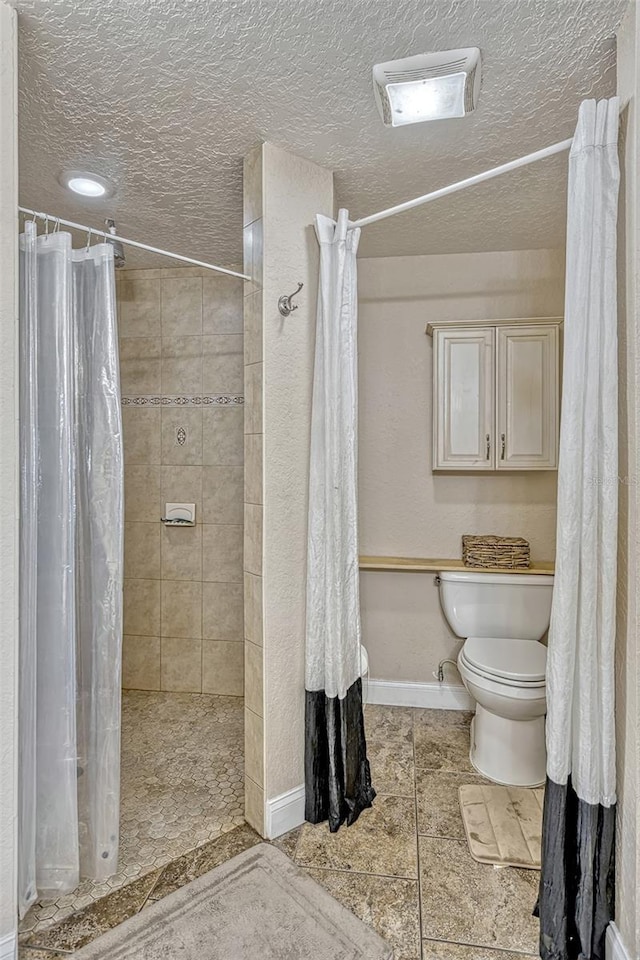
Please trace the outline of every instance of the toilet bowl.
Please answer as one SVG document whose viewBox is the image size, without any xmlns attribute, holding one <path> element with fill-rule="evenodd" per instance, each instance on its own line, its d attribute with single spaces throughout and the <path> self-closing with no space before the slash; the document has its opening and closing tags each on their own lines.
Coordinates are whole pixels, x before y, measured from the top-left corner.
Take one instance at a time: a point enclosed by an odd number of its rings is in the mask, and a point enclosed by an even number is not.
<svg viewBox="0 0 640 960">
<path fill-rule="evenodd" d="M 369 673 L 369 659 L 367 651 L 363 644 L 360 644 L 359 652 L 360 662 L 360 677 L 362 685 L 362 697 L 363 703 L 367 703 L 369 691 L 368 689 Z"/>
<path fill-rule="evenodd" d="M 368 653 L 366 649 L 363 644 L 361 644 L 359 653 L 360 657 L 360 677 L 365 680 L 368 676 L 369 670 L 369 662 Z"/>
<path fill-rule="evenodd" d="M 466 572 L 439 573 L 440 593 L 443 610 L 453 632 L 466 639 L 458 658 L 458 668 L 465 686 L 477 705 L 471 728 L 470 760 L 476 770 L 493 781 L 507 785 L 536 786 L 544 782 L 546 761 L 544 721 L 546 710 L 545 674 L 546 666 L 546 647 L 539 642 L 549 626 L 553 577 L 544 575 L 494 574 Z"/>
<path fill-rule="evenodd" d="M 538 641 L 504 638 L 474 638 L 467 639 L 458 657 L 458 667 L 465 686 L 476 702 L 476 712 L 472 725 L 471 762 L 480 773 L 499 783 L 524 786 L 538 785 L 544 781 L 546 763 L 544 733 L 544 718 L 546 711 L 545 676 L 546 648 Z"/>
</svg>

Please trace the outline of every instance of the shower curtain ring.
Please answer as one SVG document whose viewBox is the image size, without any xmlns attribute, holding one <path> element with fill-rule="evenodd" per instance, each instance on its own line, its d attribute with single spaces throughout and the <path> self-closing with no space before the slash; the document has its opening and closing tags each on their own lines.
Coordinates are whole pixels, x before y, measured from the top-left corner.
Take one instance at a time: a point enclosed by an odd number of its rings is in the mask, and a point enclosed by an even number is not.
<svg viewBox="0 0 640 960">
<path fill-rule="evenodd" d="M 48 239 L 49 231 L 49 219 L 48 215 L 45 215 L 45 240 Z"/>
<path fill-rule="evenodd" d="M 59 216 L 56 220 L 53 232 L 55 234 L 59 233 L 60 229 L 60 219 Z"/>
<path fill-rule="evenodd" d="M 87 252 L 89 251 L 92 234 L 92 230 L 93 229 L 89 228 L 87 236 L 86 251 Z"/>
</svg>

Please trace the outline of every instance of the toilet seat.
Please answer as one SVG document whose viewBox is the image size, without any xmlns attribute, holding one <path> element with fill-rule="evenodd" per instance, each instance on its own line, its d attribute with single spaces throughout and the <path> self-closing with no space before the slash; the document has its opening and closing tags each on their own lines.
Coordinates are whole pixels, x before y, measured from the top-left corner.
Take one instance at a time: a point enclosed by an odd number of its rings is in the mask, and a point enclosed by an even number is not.
<svg viewBox="0 0 640 960">
<path fill-rule="evenodd" d="M 546 658 L 547 652 L 546 647 L 538 641 L 503 638 L 470 637 L 466 641 L 460 654 L 460 659 L 470 671 L 479 676 L 498 681 L 510 686 L 541 687 L 545 685 Z"/>
<path fill-rule="evenodd" d="M 530 682 L 516 681 L 482 672 L 468 664 L 461 652 L 458 658 L 458 668 L 464 679 L 466 677 L 484 689 L 493 691 L 505 697 L 509 696 L 523 699 L 534 698 L 546 698 L 546 681 L 536 681 Z"/>
</svg>

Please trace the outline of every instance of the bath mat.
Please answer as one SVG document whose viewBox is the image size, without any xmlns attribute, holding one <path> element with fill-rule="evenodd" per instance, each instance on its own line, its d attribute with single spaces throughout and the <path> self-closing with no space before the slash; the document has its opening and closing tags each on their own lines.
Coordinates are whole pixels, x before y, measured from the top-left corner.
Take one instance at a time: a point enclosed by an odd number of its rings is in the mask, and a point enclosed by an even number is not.
<svg viewBox="0 0 640 960">
<path fill-rule="evenodd" d="M 480 862 L 531 869 L 540 869 L 541 860 L 542 811 L 544 792 L 542 788 L 529 788 L 474 784 L 460 786 L 459 791 L 460 806 L 471 857 Z"/>
<path fill-rule="evenodd" d="M 287 856 L 269 844 L 258 844 L 150 906 L 73 955 L 76 960 L 255 960 L 392 960 L 392 950 L 376 933 L 335 900 L 321 887 L 292 863 Z"/>
</svg>

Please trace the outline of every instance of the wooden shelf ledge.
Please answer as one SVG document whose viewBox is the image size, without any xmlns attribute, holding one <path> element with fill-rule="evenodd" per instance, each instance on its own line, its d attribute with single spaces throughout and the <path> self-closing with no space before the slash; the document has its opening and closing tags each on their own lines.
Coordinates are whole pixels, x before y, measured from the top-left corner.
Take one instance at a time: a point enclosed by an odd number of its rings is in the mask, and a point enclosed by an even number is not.
<svg viewBox="0 0 640 960">
<path fill-rule="evenodd" d="M 462 560 L 435 558 L 421 558 L 378 556 L 359 556 L 359 565 L 361 570 L 380 571 L 425 572 L 454 571 L 470 571 L 491 573 L 536 574 L 544 574 L 548 575 L 554 573 L 554 561 L 533 561 L 529 569 L 507 570 L 503 568 L 476 568 L 465 566 Z"/>
</svg>

